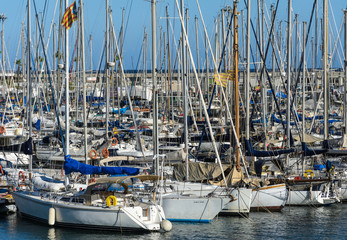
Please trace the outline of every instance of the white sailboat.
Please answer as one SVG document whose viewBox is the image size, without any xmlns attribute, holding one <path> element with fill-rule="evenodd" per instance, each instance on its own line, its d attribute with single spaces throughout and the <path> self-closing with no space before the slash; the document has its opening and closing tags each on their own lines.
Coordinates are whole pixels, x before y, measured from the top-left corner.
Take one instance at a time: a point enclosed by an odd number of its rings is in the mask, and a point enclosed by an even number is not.
<svg viewBox="0 0 347 240">
<path fill-rule="evenodd" d="M 121 230 L 142 230 L 152 231 L 161 229 L 160 224 L 163 222 L 164 229 L 168 229 L 163 221 L 165 217 L 161 207 L 152 203 L 143 203 L 132 194 L 127 193 L 128 186 L 123 183 L 124 178 L 106 178 L 104 179 L 98 179 L 95 184 L 88 186 L 85 191 L 74 194 L 71 192 L 65 191 L 58 193 L 39 191 L 19 191 L 14 193 L 13 196 L 16 202 L 19 212 L 24 216 L 44 222 L 50 225 L 58 225 L 72 227 L 92 229 Z M 69 149 L 69 117 L 68 110 L 69 108 L 68 67 L 65 67 L 66 71 L 66 80 L 67 82 L 66 93 L 66 135 L 65 155 L 68 159 Z M 75 2 L 68 8 L 68 1 L 66 1 L 65 8 L 73 14 L 77 14 Z M 125 190 L 123 193 L 116 192 L 117 186 L 122 185 Z M 80 0 L 81 10 L 80 16 L 83 20 L 83 1 Z M 68 52 L 66 54 L 65 66 L 68 66 Z M 30 16 L 30 1 L 28 1 L 28 16 Z M 109 14 L 108 7 L 108 0 L 106 0 L 106 4 L 107 14 Z M 66 51 L 68 51 L 68 40 L 66 41 Z M 68 31 L 66 30 L 65 39 L 68 35 Z M 30 17 L 28 17 L 28 22 L 30 25 Z"/>
<path fill-rule="evenodd" d="M 105 230 L 120 230 L 122 231 L 131 230 L 144 231 L 142 230 L 157 231 L 161 229 L 160 225 L 165 217 L 163 209 L 158 205 L 147 202 L 143 202 L 133 194 L 127 192 L 128 186 L 123 181 L 130 177 L 116 178 L 109 177 L 96 180 L 96 183 L 88 186 L 86 190 L 75 195 L 66 193 L 60 194 L 33 192 L 16 192 L 12 194 L 19 210 L 23 215 L 33 219 L 53 225 L 79 228 Z M 145 180 L 147 176 L 136 176 L 137 178 Z M 120 188 L 125 191 L 122 193 L 115 191 Z"/>
</svg>

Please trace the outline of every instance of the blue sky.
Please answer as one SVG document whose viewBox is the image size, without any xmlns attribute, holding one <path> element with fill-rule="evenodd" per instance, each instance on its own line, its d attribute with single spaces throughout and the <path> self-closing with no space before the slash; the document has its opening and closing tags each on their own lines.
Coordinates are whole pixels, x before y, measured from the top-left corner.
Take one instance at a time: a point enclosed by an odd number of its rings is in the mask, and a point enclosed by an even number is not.
<svg viewBox="0 0 347 240">
<path fill-rule="evenodd" d="M 138 57 L 139 58 L 143 37 L 144 27 L 149 35 L 151 30 L 150 21 L 151 4 L 150 1 L 140 0 L 110 0 L 110 6 L 113 12 L 113 18 L 117 35 L 121 25 L 122 9 L 125 9 L 126 33 L 124 47 L 124 61 L 126 69 L 133 69 L 136 65 Z M 21 52 L 19 39 L 22 25 L 22 23 L 26 23 L 26 0 L 0 0 L 1 4 L 0 13 L 4 13 L 7 18 L 5 22 L 5 42 L 7 53 L 12 67 L 14 64 L 19 45 L 18 58 L 21 58 Z M 97 68 L 99 62 L 102 49 L 105 26 L 105 0 L 84 0 L 85 8 L 85 25 L 87 69 L 90 65 L 90 58 L 88 38 L 91 34 L 93 38 L 93 69 Z M 222 0 L 201 0 L 199 1 L 206 26 L 211 37 L 214 32 L 214 23 L 221 9 L 227 5 L 232 5 L 232 1 Z M 174 0 L 159 0 L 157 3 L 157 19 L 158 33 L 161 26 L 166 32 L 165 6 L 169 6 L 170 23 L 175 30 L 175 35 L 176 43 L 179 36 L 180 24 Z M 332 0 L 329 9 L 331 27 L 330 31 L 332 44 L 331 49 L 337 48 L 337 52 L 341 50 L 340 42 L 334 47 L 334 39 L 336 39 L 341 26 L 343 14 L 342 10 L 347 7 L 346 0 Z M 59 12 L 59 1 L 55 0 L 35 0 L 39 15 L 43 14 L 44 8 L 46 9 L 44 16 L 45 36 L 48 36 L 53 21 L 57 24 L 60 22 L 58 18 Z M 195 24 L 194 19 L 196 15 L 199 19 L 199 36 L 202 36 L 202 27 L 195 0 L 185 0 L 185 7 L 189 9 L 189 13 L 190 17 L 189 24 L 190 39 L 193 50 L 195 51 Z M 294 14 L 298 14 L 299 21 L 309 21 L 313 0 L 293 0 L 293 10 Z M 278 17 L 276 21 L 277 27 L 282 20 L 283 28 L 285 28 L 284 22 L 287 18 L 287 1 L 280 1 Z M 32 38 L 35 43 L 36 40 L 35 27 L 35 12 L 32 0 Z M 252 19 L 256 25 L 257 11 L 257 0 L 252 0 Z M 76 25 L 70 31 L 71 46 L 75 40 L 76 30 Z M 273 0 L 265 0 L 265 7 L 268 12 L 272 3 L 277 3 Z M 241 0 L 238 6 L 239 11 L 245 10 L 244 1 Z M 200 38 L 201 58 L 203 58 L 204 52 L 202 48 L 204 38 Z M 148 63 L 150 63 L 150 43 L 151 39 L 149 37 L 148 42 Z M 319 17 L 322 17 L 322 0 L 319 0 Z M 340 67 L 340 59 L 336 53 L 336 59 L 333 64 Z M 48 53 L 52 58 L 52 44 L 50 44 Z M 246 19 L 246 11 L 244 11 L 244 16 Z M 157 43 L 159 46 L 159 37 Z M 74 2 L 70 0 L 69 3 Z"/>
</svg>

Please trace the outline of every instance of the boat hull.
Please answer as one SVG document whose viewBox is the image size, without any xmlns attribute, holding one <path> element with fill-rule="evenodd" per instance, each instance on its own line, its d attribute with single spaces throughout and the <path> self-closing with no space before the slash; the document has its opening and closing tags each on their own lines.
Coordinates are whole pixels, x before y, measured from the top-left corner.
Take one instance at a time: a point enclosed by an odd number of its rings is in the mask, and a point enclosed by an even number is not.
<svg viewBox="0 0 347 240">
<path fill-rule="evenodd" d="M 288 198 L 286 205 L 299 206 L 320 206 L 332 204 L 337 202 L 339 200 L 335 197 L 330 197 L 326 190 L 329 189 L 329 182 L 306 182 L 308 183 L 302 182 L 294 183 L 289 185 Z"/>
<path fill-rule="evenodd" d="M 171 221 L 177 221 L 200 222 L 210 222 L 223 208 L 231 199 L 228 197 L 209 197 L 187 196 L 174 196 L 171 195 L 163 197 L 162 205 L 165 213 L 166 218 Z"/>
<path fill-rule="evenodd" d="M 67 226 L 70 227 L 91 229 L 110 230 L 118 231 L 119 230 L 137 230 L 141 231 L 148 230 L 160 230 L 160 223 L 155 224 L 148 221 L 148 223 L 139 217 L 142 213 L 142 207 L 123 207 L 113 208 L 92 206 L 88 206 L 77 203 L 59 203 L 52 199 L 42 199 L 38 196 L 30 195 L 26 193 L 16 192 L 13 195 L 19 211 L 25 216 L 47 223 L 49 219 L 49 212 L 50 208 L 54 208 L 55 212 L 55 225 Z M 148 215 L 148 220 L 155 217 L 155 209 L 150 209 Z"/>
<path fill-rule="evenodd" d="M 252 189 L 244 188 L 236 188 L 231 191 L 231 193 L 233 200 L 224 206 L 223 210 L 219 213 L 222 215 L 248 215 L 250 211 L 251 204 L 252 198 Z"/>
<path fill-rule="evenodd" d="M 255 189 L 253 189 L 252 201 L 251 206 L 251 211 L 281 211 L 284 206 L 286 203 L 288 196 L 288 191 L 285 184 L 276 184 L 274 185 L 266 186 Z"/>
</svg>

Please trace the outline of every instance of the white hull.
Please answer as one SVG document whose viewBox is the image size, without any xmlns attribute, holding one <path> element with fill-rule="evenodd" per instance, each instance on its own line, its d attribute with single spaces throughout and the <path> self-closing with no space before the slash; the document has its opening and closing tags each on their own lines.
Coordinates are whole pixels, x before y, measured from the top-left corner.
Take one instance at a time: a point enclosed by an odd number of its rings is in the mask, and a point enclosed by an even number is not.
<svg viewBox="0 0 347 240">
<path fill-rule="evenodd" d="M 308 206 L 316 205 L 314 206 L 324 205 L 328 205 L 334 203 L 335 203 L 339 200 L 334 196 L 329 196 L 329 191 L 326 189 L 329 189 L 330 185 L 330 183 L 321 183 L 317 185 L 310 188 L 307 184 L 305 185 L 309 187 L 304 187 L 299 185 L 290 187 L 288 196 L 287 205 L 292 205 L 303 206 L 307 205 Z"/>
<path fill-rule="evenodd" d="M 176 195 L 170 194 L 163 197 L 162 202 L 162 206 L 164 210 L 166 218 L 171 221 L 178 221 L 201 222 L 209 222 L 222 210 L 226 203 L 230 201 L 230 197 L 208 197 L 188 196 Z"/>
<path fill-rule="evenodd" d="M 236 189 L 232 189 L 231 194 L 234 199 L 230 202 L 224 206 L 223 211 L 222 209 L 221 214 L 226 215 L 236 215 L 238 214 L 247 215 L 250 211 L 252 196 L 252 189 L 243 188 L 240 188 Z"/>
<path fill-rule="evenodd" d="M 181 194 L 193 194 L 199 196 L 206 196 L 212 193 L 219 197 L 223 197 L 231 195 L 233 200 L 226 204 L 220 213 L 224 215 L 236 215 L 240 213 L 243 214 L 248 214 L 250 211 L 252 196 L 252 189 L 242 188 L 237 188 L 231 189 L 227 194 L 225 188 L 217 186 L 198 183 L 184 182 L 177 182 L 175 181 L 171 182 L 167 181 L 166 184 L 172 186 L 173 190 L 174 190 Z"/>
<path fill-rule="evenodd" d="M 52 199 L 44 199 L 39 196 L 30 195 L 23 192 L 14 192 L 13 196 L 19 211 L 26 216 L 48 223 L 49 217 L 49 212 L 50 208 L 55 208 L 55 224 L 65 226 L 82 228 L 93 229 L 118 230 L 160 230 L 160 220 L 158 217 L 159 207 L 153 205 L 148 208 L 147 215 L 143 217 L 143 208 L 138 206 L 132 207 L 119 207 L 119 205 L 110 207 L 89 206 L 79 203 L 57 201 Z"/>
<path fill-rule="evenodd" d="M 285 184 L 283 183 L 284 184 L 279 184 L 261 187 L 259 188 L 253 189 L 252 201 L 251 206 L 251 211 L 269 211 L 267 210 L 275 211 L 279 211 L 283 208 L 286 203 L 288 196 L 288 191 Z"/>
</svg>

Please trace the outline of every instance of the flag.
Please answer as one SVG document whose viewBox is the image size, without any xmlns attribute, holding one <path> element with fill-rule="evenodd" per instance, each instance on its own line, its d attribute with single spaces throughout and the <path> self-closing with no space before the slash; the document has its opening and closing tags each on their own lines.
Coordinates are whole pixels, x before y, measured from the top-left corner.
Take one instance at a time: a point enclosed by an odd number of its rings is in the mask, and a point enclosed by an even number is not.
<svg viewBox="0 0 347 240">
<path fill-rule="evenodd" d="M 66 10 L 64 14 L 63 18 L 61 22 L 61 23 L 68 31 L 71 27 L 73 22 L 77 20 L 77 15 L 76 2 L 73 2 Z"/>
<path fill-rule="evenodd" d="M 214 74 L 214 80 L 217 85 L 221 86 L 226 87 L 229 80 L 235 80 L 235 72 L 233 71 L 227 71 L 229 72 L 225 73 Z M 220 78 L 220 82 L 219 80 Z"/>
</svg>

